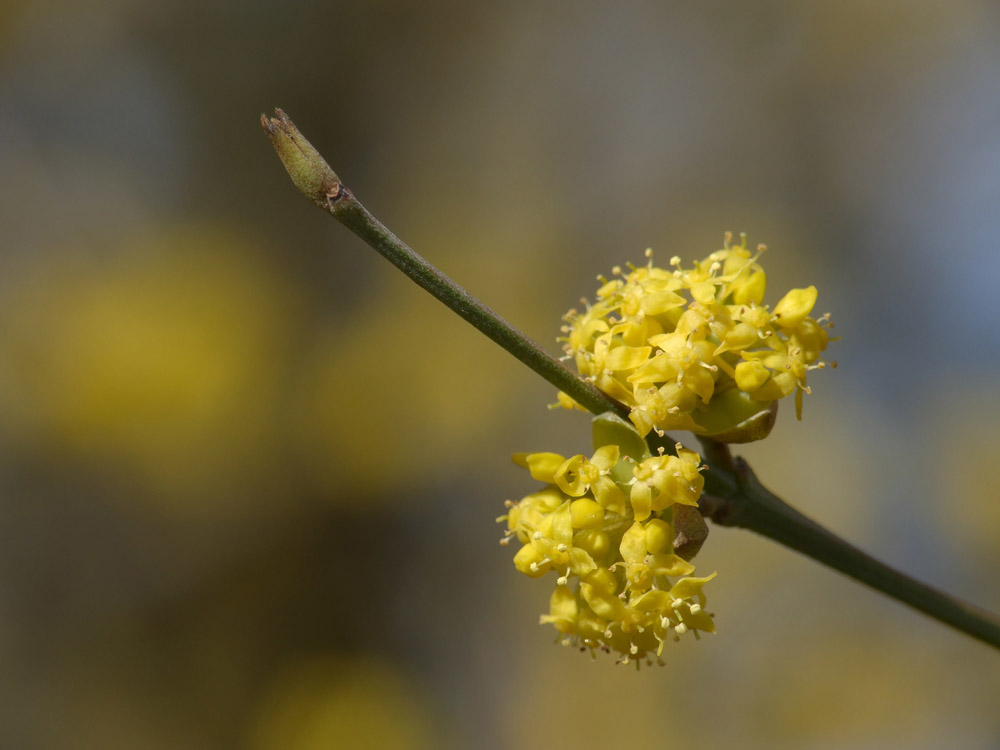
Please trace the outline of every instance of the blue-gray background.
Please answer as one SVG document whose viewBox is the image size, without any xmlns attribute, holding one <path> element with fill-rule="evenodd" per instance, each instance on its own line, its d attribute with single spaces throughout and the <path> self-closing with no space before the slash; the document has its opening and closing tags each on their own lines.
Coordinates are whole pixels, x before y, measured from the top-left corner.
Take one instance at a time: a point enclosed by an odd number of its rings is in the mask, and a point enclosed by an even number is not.
<svg viewBox="0 0 1000 750">
<path fill-rule="evenodd" d="M 786 407 L 771 439 L 742 451 L 778 494 L 883 559 L 990 609 L 1000 609 L 999 348 L 995 292 L 1000 276 L 1000 14 L 992 2 L 496 2 L 182 2 L 0 0 L 0 745 L 15 748 L 543 748 L 547 747 L 992 748 L 1000 741 L 1000 671 L 993 652 L 744 531 L 715 529 L 698 560 L 699 572 L 719 571 L 708 591 L 720 634 L 667 648 L 667 667 L 638 673 L 558 647 L 536 622 L 552 584 L 516 575 L 493 518 L 534 485 L 508 458 L 518 450 L 586 451 L 586 417 L 545 409 L 553 390 L 417 289 L 338 225 L 295 194 L 256 122 L 260 112 L 283 106 L 367 205 L 422 253 L 555 352 L 560 315 L 596 288 L 595 275 L 653 250 L 691 260 L 717 248 L 726 229 L 768 244 L 769 301 L 814 282 L 842 337 L 829 351 L 841 367 L 812 376 L 802 423 Z"/>
</svg>

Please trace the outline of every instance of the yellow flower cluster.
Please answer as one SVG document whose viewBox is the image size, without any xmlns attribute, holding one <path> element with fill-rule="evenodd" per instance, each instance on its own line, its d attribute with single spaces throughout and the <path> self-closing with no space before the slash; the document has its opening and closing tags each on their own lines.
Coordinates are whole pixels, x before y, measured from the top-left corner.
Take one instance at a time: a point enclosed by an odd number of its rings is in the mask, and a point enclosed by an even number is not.
<svg viewBox="0 0 1000 750">
<path fill-rule="evenodd" d="M 583 312 L 569 311 L 562 341 L 568 358 L 574 359 L 579 372 L 604 392 L 631 408 L 630 418 L 641 434 L 679 428 L 737 443 L 765 436 L 774 416 L 764 431 L 739 433 L 739 426 L 766 412 L 776 400 L 795 393 L 796 413 L 801 419 L 802 393 L 807 393 L 806 372 L 827 366 L 820 358 L 828 343 L 829 316 L 810 318 L 818 293 L 814 286 L 789 291 L 772 309 L 763 304 L 767 276 L 757 261 L 765 246 L 752 253 L 746 248 L 746 237 L 735 247 L 727 233 L 724 248 L 686 269 L 677 256 L 670 260 L 671 271 L 653 265 L 651 251 L 647 250 L 648 264 L 625 273 L 616 266 L 611 280 L 602 278 L 596 301 Z M 561 392 L 559 404 L 572 408 L 574 401 Z"/>
<path fill-rule="evenodd" d="M 700 455 L 676 443 L 676 455 L 651 455 L 646 438 L 652 430 L 661 436 L 669 429 L 689 430 L 722 442 L 744 442 L 765 438 L 774 422 L 778 400 L 794 393 L 799 418 L 808 371 L 827 366 L 819 357 L 829 343 L 830 316 L 810 317 L 818 295 L 814 286 L 789 291 L 773 308 L 763 305 L 767 277 L 758 260 L 765 246 L 748 251 L 744 235 L 736 246 L 727 233 L 724 247 L 687 269 L 676 256 L 666 269 L 653 265 L 651 250 L 645 267 L 614 268 L 612 279 L 602 278 L 594 303 L 565 316 L 563 347 L 582 375 L 629 409 L 629 422 L 610 412 L 593 418 L 595 454 L 566 457 L 553 453 L 517 454 L 514 459 L 547 487 L 507 505 L 505 545 L 515 538 L 521 545 L 514 557 L 515 568 L 534 579 L 554 572 L 557 583 L 542 623 L 554 625 L 566 645 L 621 654 L 621 662 L 660 662 L 664 643 L 688 633 L 715 632 L 713 616 L 705 610 L 704 584 L 716 576 L 694 577 L 692 559 L 708 531 L 697 509 L 704 484 Z M 567 408 L 582 408 L 562 392 L 558 404 Z"/>
<path fill-rule="evenodd" d="M 518 454 L 513 458 L 547 486 L 515 503 L 508 501 L 508 513 L 497 520 L 508 524 L 504 543 L 515 537 L 522 545 L 513 558 L 516 569 L 535 579 L 554 571 L 557 577 L 548 615 L 541 616 L 541 624 L 550 623 L 563 635 L 562 642 L 585 650 L 621 653 L 623 662 L 659 659 L 665 641 L 689 633 L 714 632 L 713 616 L 705 611 L 702 586 L 716 574 L 703 578 L 691 577 L 695 566 L 674 552 L 673 505 L 697 505 L 703 486 L 699 455 L 676 444 L 677 456 L 660 455 L 637 460 L 623 455 L 618 445 L 602 445 L 589 459 L 581 455 L 566 458 L 554 453 Z"/>
</svg>

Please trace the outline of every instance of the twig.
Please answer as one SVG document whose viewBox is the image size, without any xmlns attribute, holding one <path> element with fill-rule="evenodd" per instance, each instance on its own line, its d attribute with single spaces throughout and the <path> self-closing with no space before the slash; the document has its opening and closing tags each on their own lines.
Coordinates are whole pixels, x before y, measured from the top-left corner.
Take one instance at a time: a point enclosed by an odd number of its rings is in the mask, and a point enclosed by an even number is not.
<svg viewBox="0 0 1000 750">
<path fill-rule="evenodd" d="M 732 459 L 727 445 L 711 439 L 702 439 L 703 455 L 709 466 L 700 511 L 719 525 L 746 528 L 801 553 L 939 621 L 1000 649 L 1000 618 L 886 566 L 814 522 L 764 487 L 743 459 Z M 402 242 L 364 207 L 280 109 L 272 117 L 261 116 L 262 124 L 297 188 L 316 205 L 325 209 L 414 281 L 540 375 L 596 415 L 610 411 L 627 418 L 628 409 L 576 375 Z M 651 450 L 673 450 L 673 439 L 651 433 L 648 439 Z"/>
</svg>

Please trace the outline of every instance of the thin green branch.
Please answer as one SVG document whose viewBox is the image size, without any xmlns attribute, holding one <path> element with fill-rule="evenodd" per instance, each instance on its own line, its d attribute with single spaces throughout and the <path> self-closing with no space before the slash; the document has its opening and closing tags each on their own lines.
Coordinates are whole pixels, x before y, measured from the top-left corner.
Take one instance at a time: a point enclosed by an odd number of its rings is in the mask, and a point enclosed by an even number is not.
<svg viewBox="0 0 1000 750">
<path fill-rule="evenodd" d="M 416 283 L 557 388 L 566 392 L 587 409 L 598 414 L 611 410 L 627 414 L 625 407 L 612 399 L 588 382 L 583 381 L 516 328 L 492 310 L 484 305 L 406 245 L 371 214 L 353 195 L 350 191 L 342 186 L 339 192 L 329 200 L 330 212 L 339 220 Z"/>
<path fill-rule="evenodd" d="M 416 283 L 518 359 L 593 413 L 612 411 L 626 417 L 629 410 L 591 384 L 578 377 L 521 332 L 470 294 L 405 244 L 365 208 L 297 129 L 284 112 L 278 109 L 272 119 L 262 115 L 261 122 L 297 188 L 314 203 L 334 216 Z"/>
<path fill-rule="evenodd" d="M 746 528 L 797 551 L 977 639 L 1000 649 L 1000 618 L 920 582 L 881 563 L 815 523 L 765 488 L 742 459 L 732 459 L 727 445 L 710 439 L 703 439 L 703 455 L 710 468 L 706 475 L 706 492 L 701 503 L 702 513 L 720 525 Z M 575 374 L 403 243 L 362 205 L 280 109 L 272 119 L 262 115 L 261 122 L 296 186 L 308 199 L 331 214 L 390 261 L 406 275 L 541 376 L 595 414 L 611 411 L 627 418 L 627 408 Z M 649 442 L 652 449 L 673 449 L 673 439 L 651 433 Z"/>
<path fill-rule="evenodd" d="M 755 474 L 742 458 L 730 459 L 728 446 L 703 437 L 704 454 L 714 461 L 713 466 L 722 468 L 735 485 L 722 503 L 716 498 L 708 517 L 720 525 L 748 529 L 799 552 L 919 611 L 991 645 L 1000 648 L 1000 620 L 993 614 L 925 584 L 886 565 L 845 541 L 789 505 L 761 484 Z M 713 479 L 718 480 L 718 472 L 712 472 Z"/>
</svg>

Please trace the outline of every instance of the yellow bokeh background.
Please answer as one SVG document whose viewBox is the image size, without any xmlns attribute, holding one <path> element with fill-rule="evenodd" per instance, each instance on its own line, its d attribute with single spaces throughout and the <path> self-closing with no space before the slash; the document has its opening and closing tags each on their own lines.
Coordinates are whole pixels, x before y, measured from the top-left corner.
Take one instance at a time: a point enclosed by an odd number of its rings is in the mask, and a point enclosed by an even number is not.
<svg viewBox="0 0 1000 750">
<path fill-rule="evenodd" d="M 801 423 L 785 406 L 768 441 L 739 449 L 767 485 L 812 517 L 889 563 L 993 611 L 1000 609 L 1000 487 L 994 458 L 1000 448 L 1000 341 L 991 322 L 999 266 L 996 14 L 989 2 L 631 4 L 330 2 L 167 4 L 93 0 L 81 4 L 0 2 L 0 657 L 0 748 L 556 748 L 560 747 L 987 748 L 1000 744 L 1000 672 L 989 649 L 750 533 L 713 527 L 697 569 L 719 574 L 707 591 L 719 635 L 668 645 L 665 667 L 636 671 L 560 647 L 537 621 L 551 587 L 516 574 L 494 519 L 535 484 L 508 459 L 515 451 L 585 452 L 590 442 L 586 415 L 549 410 L 554 390 L 413 285 L 339 225 L 295 194 L 256 121 L 261 111 L 283 106 L 368 207 L 425 256 L 555 354 L 561 314 L 597 289 L 596 276 L 654 249 L 657 259 L 704 257 L 730 229 L 767 244 L 768 303 L 790 288 L 815 284 L 842 337 L 829 350 L 839 369 L 813 373 Z"/>
</svg>

